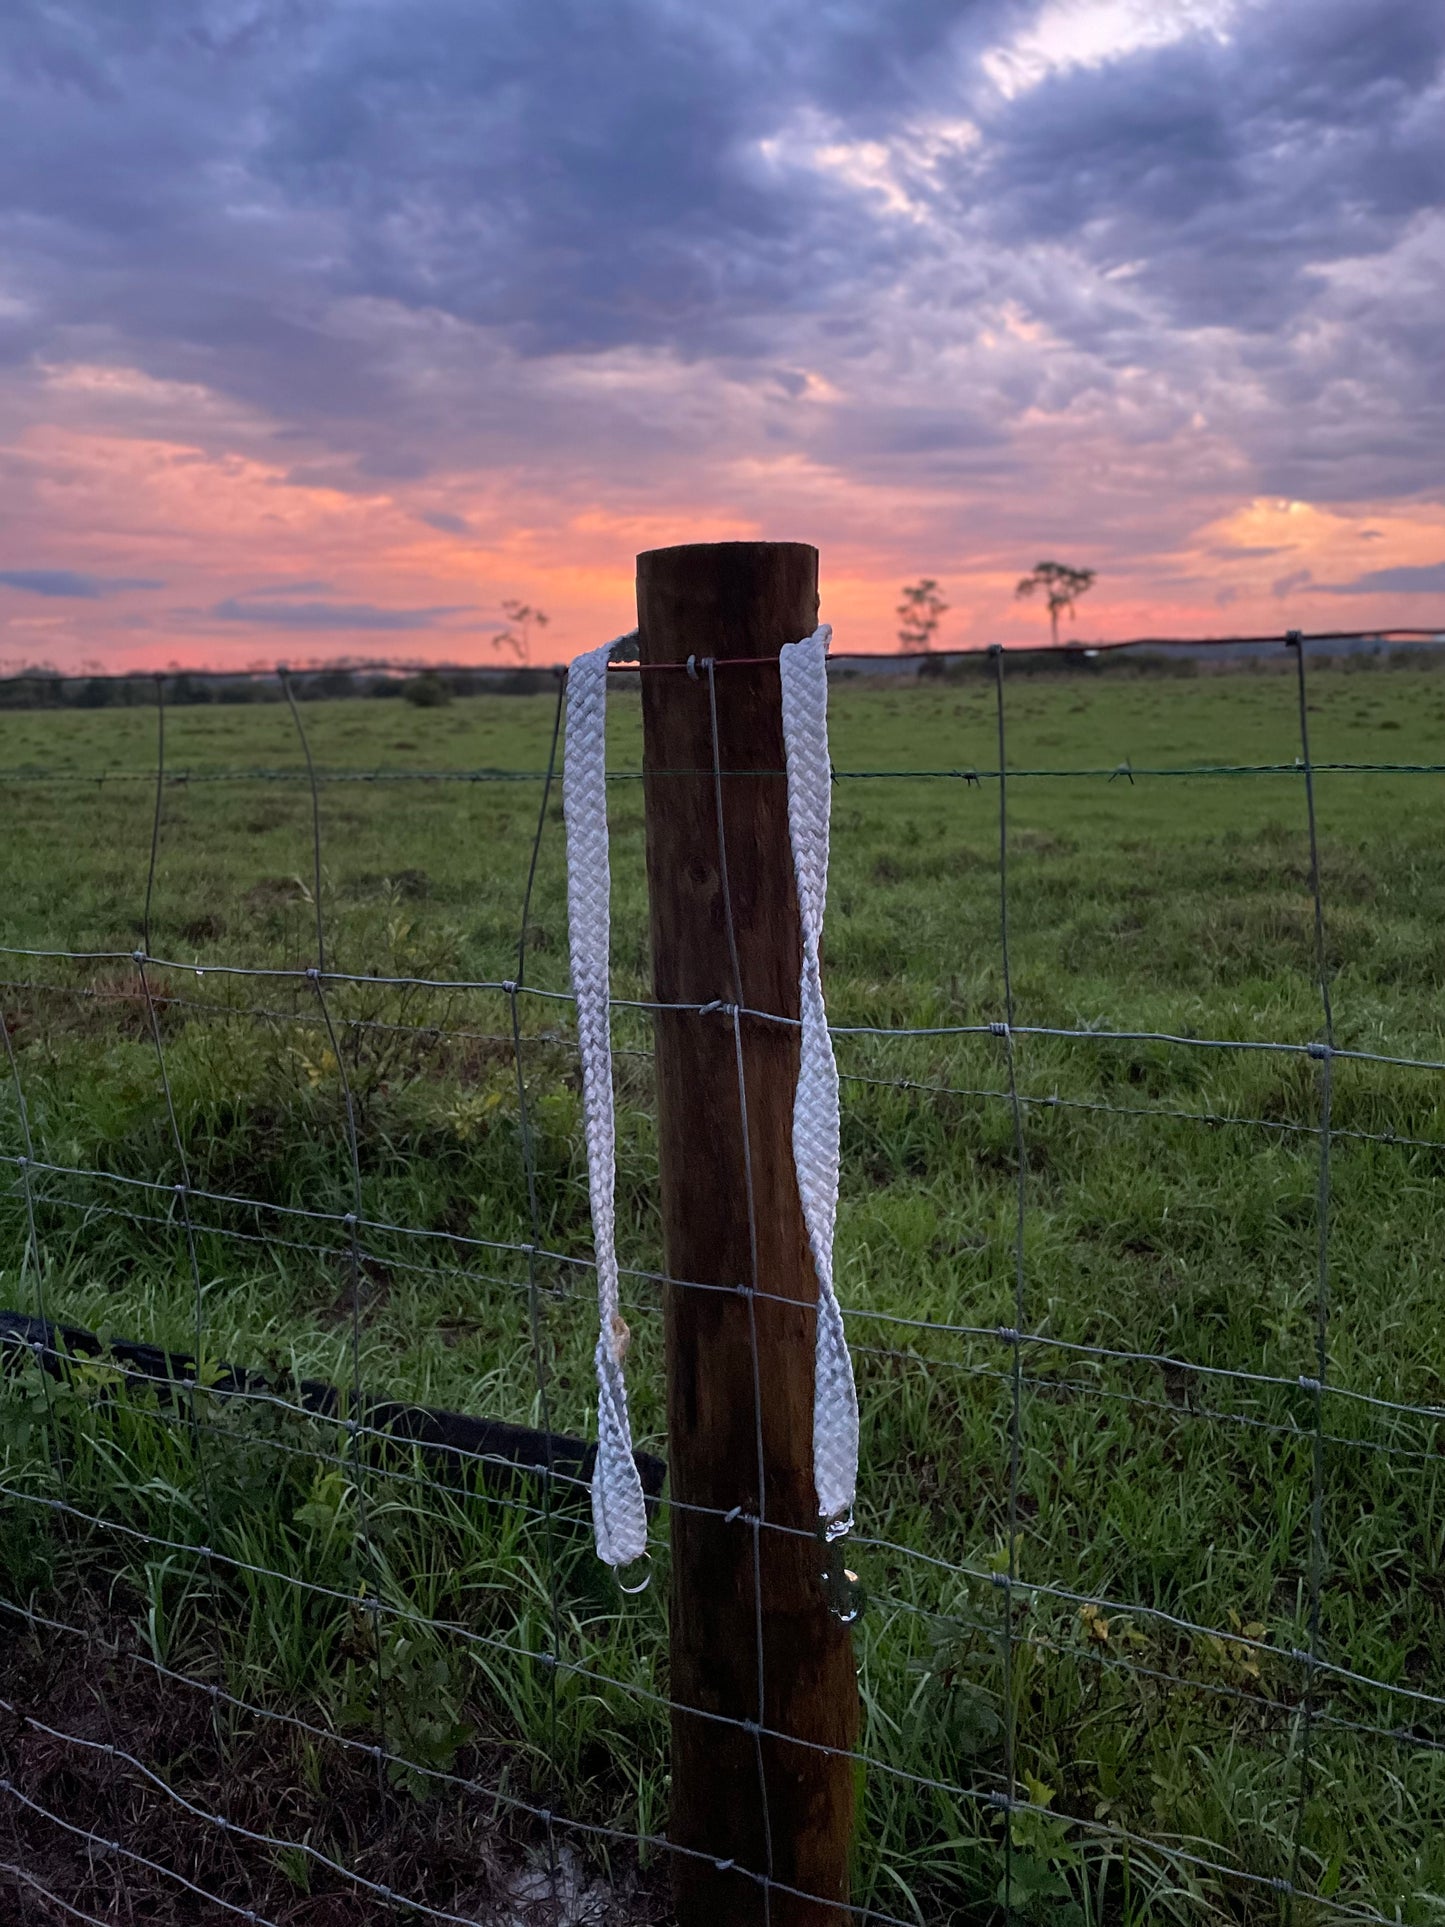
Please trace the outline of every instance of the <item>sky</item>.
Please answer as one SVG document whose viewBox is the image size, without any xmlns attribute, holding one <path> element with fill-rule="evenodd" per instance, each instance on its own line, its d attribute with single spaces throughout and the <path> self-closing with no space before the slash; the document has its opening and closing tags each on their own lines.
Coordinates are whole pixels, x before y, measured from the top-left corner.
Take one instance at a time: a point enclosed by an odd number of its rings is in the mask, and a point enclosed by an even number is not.
<svg viewBox="0 0 1445 1927">
<path fill-rule="evenodd" d="M 1097 570 L 1075 631 L 1082 637 L 1445 624 L 1445 7 L 1432 0 L 449 0 L 10 0 L 0 12 L 0 666 L 222 667 L 343 657 L 495 661 L 509 598 L 548 612 L 532 653 L 559 660 L 631 626 L 635 552 L 674 542 L 767 537 L 815 542 L 838 649 L 895 648 L 900 585 L 934 576 L 949 605 L 937 639 L 956 648 L 1043 635 L 1044 611 L 1013 596 L 1017 578 L 1044 557 Z"/>
</svg>

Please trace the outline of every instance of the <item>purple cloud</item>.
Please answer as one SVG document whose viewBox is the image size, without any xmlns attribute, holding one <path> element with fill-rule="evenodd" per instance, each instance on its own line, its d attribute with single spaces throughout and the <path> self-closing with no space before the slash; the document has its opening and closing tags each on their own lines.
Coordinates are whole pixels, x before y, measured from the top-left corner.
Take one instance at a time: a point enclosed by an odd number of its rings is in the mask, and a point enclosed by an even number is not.
<svg viewBox="0 0 1445 1927">
<path fill-rule="evenodd" d="M 118 592 L 164 588 L 165 582 L 150 578 L 121 576 L 107 577 L 69 569 L 0 569 L 0 585 L 16 590 L 50 598 L 71 598 L 93 600 Z"/>
<path fill-rule="evenodd" d="M 227 597 L 208 612 L 214 620 L 293 630 L 324 631 L 353 630 L 382 631 L 409 631 L 429 629 L 451 617 L 468 613 L 470 605 L 445 605 L 417 608 L 389 608 L 368 603 L 288 602 L 266 599 L 256 602 Z"/>
</svg>

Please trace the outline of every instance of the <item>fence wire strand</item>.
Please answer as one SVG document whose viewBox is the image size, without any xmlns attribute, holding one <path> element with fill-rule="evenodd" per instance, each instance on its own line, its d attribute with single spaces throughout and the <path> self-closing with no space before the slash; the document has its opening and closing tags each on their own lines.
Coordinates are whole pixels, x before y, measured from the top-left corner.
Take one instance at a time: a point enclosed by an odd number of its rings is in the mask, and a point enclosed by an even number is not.
<svg viewBox="0 0 1445 1927">
<path fill-rule="evenodd" d="M 695 1513 L 747 1536 L 755 1697 L 747 1720 L 673 1697 L 661 1602 L 626 1599 L 589 1575 L 586 1373 L 572 1338 L 590 1260 L 578 1176 L 550 1121 L 576 1085 L 569 988 L 546 981 L 552 816 L 566 684 L 557 678 L 542 768 L 343 768 L 312 746 L 307 671 L 281 669 L 268 692 L 294 730 L 300 767 L 175 767 L 175 679 L 154 676 L 154 769 L 0 766 L 6 794 L 149 781 L 148 852 L 132 950 L 5 942 L 4 1268 L 20 1297 L 0 1322 L 0 1609 L 13 1631 L 0 1711 L 0 1890 L 38 1922 L 230 1918 L 283 1927 L 303 1893 L 332 1893 L 377 1919 L 476 1925 L 524 1896 L 551 1921 L 612 1921 L 673 1862 L 707 1862 L 755 1888 L 763 1922 L 983 1919 L 1023 1927 L 1077 1894 L 1130 1927 L 1232 1916 L 1391 1927 L 1435 1892 L 1431 1813 L 1445 1794 L 1445 1661 L 1428 1602 L 1407 1639 L 1363 1624 L 1334 1507 L 1398 1504 L 1407 1479 L 1428 1542 L 1445 1455 L 1438 1361 L 1408 1353 L 1376 1383 L 1350 1352 L 1344 1202 L 1360 1159 L 1426 1191 L 1441 1175 L 1436 1032 L 1394 1036 L 1331 962 L 1348 954 L 1334 843 L 1321 836 L 1321 778 L 1438 779 L 1445 763 L 1315 760 L 1310 727 L 1323 635 L 1265 641 L 1289 650 L 1300 750 L 1292 762 L 1014 763 L 1019 696 L 1001 648 L 977 668 L 997 747 L 993 767 L 835 769 L 836 783 L 933 782 L 992 820 L 996 922 L 986 996 L 909 1011 L 878 983 L 832 997 L 848 1119 L 934 1116 L 944 1133 L 976 1131 L 998 1221 L 967 1256 L 946 1255 L 943 1297 L 873 1303 L 872 1262 L 853 1271 L 846 1316 L 866 1417 L 897 1457 L 864 1458 L 856 1546 L 868 1601 L 857 1635 L 866 1723 L 855 1745 L 836 1747 L 770 1725 L 763 1562 L 775 1539 L 814 1536 L 769 1514 L 758 1307 L 785 1303 L 762 1273 L 744 1027 L 799 1021 L 747 1003 L 734 910 L 751 852 L 728 845 L 728 781 L 723 751 L 728 664 L 703 661 L 714 823 L 719 922 L 731 1000 L 698 1006 L 618 994 L 618 1087 L 645 1120 L 654 1066 L 645 1028 L 659 1012 L 730 1027 L 749 1275 L 717 1284 L 621 1267 L 641 1353 L 654 1373 L 667 1293 L 719 1290 L 744 1302 L 751 1364 L 755 1506 L 707 1507 L 648 1491 L 661 1563 L 672 1517 Z M 1028 868 L 1016 783 L 1287 778 L 1304 801 L 1312 1018 L 1253 1036 L 1247 1023 L 1139 1029 L 1040 1000 L 1029 969 Z M 1128 1142 L 1146 1125 L 1191 1158 L 1217 1129 L 1311 1177 L 1313 1254 L 1298 1311 L 1240 1352 L 1167 1322 L 1138 1335 L 1112 1303 L 1081 1325 L 1053 1301 L 1045 1260 L 1055 1159 Z M 334 863 L 356 785 L 384 788 L 524 784 L 508 976 L 478 977 L 354 949 Z M 236 956 L 168 957 L 174 850 L 193 837 L 188 790 L 295 785 L 308 802 L 301 960 L 279 962 L 258 936 Z M 1190 1490 L 1217 1465 L 1240 1484 L 1238 1614 L 1188 1576 L 1103 1537 L 1060 1568 L 1048 1512 L 1074 1481 L 1128 1480 L 1132 1463 Z M 762 1815 L 761 1865 L 733 1864 L 667 1839 L 656 1797 L 669 1719 L 745 1736 Z M 847 1762 L 865 1793 L 856 1896 L 847 1906 L 788 1884 L 769 1776 L 789 1750 Z M 1068 1746 L 1141 1747 L 1178 1720 L 1179 1750 L 1237 1749 L 1271 1785 L 1211 1833 L 1175 1818 L 1164 1783 L 1147 1810 L 1069 1771 Z M 217 1156 L 204 1085 L 235 1032 L 295 1063 L 322 1054 L 304 1145 Z M 481 1061 L 504 1083 L 508 1130 L 468 1140 L 469 1208 L 451 1201 L 454 1144 L 373 1115 L 394 1065 L 438 1063 L 463 1084 Z M 102 1082 L 113 1037 L 148 1054 L 156 1132 L 88 1156 L 60 1080 L 90 1050 Z M 317 1831 L 300 1784 L 260 1811 L 240 1770 L 266 1735 L 316 1762 L 313 1804 L 353 1771 L 374 1782 L 364 1826 Z M 1376 1790 L 1402 1866 L 1387 1878 L 1334 1819 L 1345 1760 Z M 415 1849 L 417 1799 L 491 1833 L 468 1887 Z M 211 1736 L 210 1771 L 131 1715 L 130 1677 L 197 1707 Z M 472 1373 L 478 1422 L 502 1385 L 529 1443 L 452 1430 L 432 1391 Z M 267 1673 L 283 1624 L 332 1630 L 332 1684 Z M 962 1434 L 935 1466 L 927 1413 L 972 1407 L 992 1430 L 988 1465 Z M 109 1350 L 108 1294 L 143 1276 L 155 1318 Z M 283 1294 L 345 1279 L 332 1327 L 289 1320 Z M 1256 1617 L 1247 1563 L 1266 1523 L 1290 1544 Z M 1284 1098 L 1229 1099 L 1225 1063 L 1276 1065 Z M 1124 1049 L 1169 1071 L 1121 1103 L 1103 1068 Z M 653 1250 L 646 1124 L 630 1242 Z M 575 1888 L 583 1862 L 613 1883 L 589 1915 Z M 398 1357 L 398 1331 L 436 1318 L 428 1349 Z M 1412 1540 L 1378 1591 L 1419 1581 Z M 991 1291 L 1009 1323 L 969 1321 Z M 468 1336 L 439 1335 L 447 1307 Z"/>
</svg>

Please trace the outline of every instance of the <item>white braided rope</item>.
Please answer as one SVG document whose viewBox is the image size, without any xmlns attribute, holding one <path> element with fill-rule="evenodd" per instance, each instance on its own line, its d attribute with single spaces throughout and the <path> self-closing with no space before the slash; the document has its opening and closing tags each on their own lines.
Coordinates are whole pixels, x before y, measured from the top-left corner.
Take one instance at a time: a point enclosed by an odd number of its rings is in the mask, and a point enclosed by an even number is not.
<svg viewBox="0 0 1445 1927">
<path fill-rule="evenodd" d="M 801 1050 L 793 1120 L 793 1151 L 800 1198 L 818 1286 L 814 1399 L 814 1479 L 820 1515 L 835 1536 L 850 1527 L 858 1463 L 858 1411 L 853 1372 L 833 1276 L 833 1252 L 839 1182 L 840 1148 L 839 1082 L 822 993 L 821 946 L 827 885 L 832 774 L 828 747 L 826 654 L 832 628 L 822 624 L 810 638 L 783 647 L 779 655 L 789 820 L 803 948 L 800 990 Z"/>
<path fill-rule="evenodd" d="M 647 1527 L 643 1490 L 633 1455 L 623 1365 L 631 1335 L 621 1315 L 614 1229 L 615 1195 L 615 1135 L 610 1028 L 610 873 L 605 780 L 606 667 L 616 642 L 577 657 L 568 674 L 563 798 L 567 853 L 570 957 L 581 1067 L 584 1127 L 599 1306 L 599 1335 L 595 1356 L 598 1391 L 598 1443 L 591 1494 L 596 1545 L 600 1559 L 617 1569 L 644 1556 Z"/>
<path fill-rule="evenodd" d="M 584 1128 L 598 1290 L 598 1447 L 591 1489 L 598 1556 L 616 1569 L 642 1557 L 646 1548 L 646 1506 L 633 1452 L 623 1370 L 630 1334 L 621 1315 L 615 1242 L 615 1133 L 610 1033 L 610 870 L 605 787 L 606 668 L 617 642 L 576 657 L 569 670 L 563 796 L 567 843 L 569 942 L 582 1077 Z M 814 1403 L 814 1475 L 819 1511 L 832 1537 L 850 1526 L 858 1459 L 858 1413 L 852 1366 L 832 1277 L 839 1177 L 839 1085 L 822 992 L 820 955 L 827 881 L 832 780 L 827 738 L 826 653 L 832 630 L 823 624 L 811 637 L 781 649 L 780 664 L 789 825 L 802 935 L 800 1071 L 794 1105 L 793 1150 L 800 1200 L 818 1284 Z"/>
</svg>

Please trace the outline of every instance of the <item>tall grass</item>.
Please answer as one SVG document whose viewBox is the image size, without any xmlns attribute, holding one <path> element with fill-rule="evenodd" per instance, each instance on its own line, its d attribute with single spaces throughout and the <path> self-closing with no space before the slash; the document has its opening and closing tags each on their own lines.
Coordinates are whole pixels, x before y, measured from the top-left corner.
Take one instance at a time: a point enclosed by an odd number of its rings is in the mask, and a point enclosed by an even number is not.
<svg viewBox="0 0 1445 1927">
<path fill-rule="evenodd" d="M 9 958 L 6 1008 L 37 1161 L 28 1178 L 39 1249 L 28 1248 L 23 1176 L 10 1164 L 0 1212 L 7 1303 L 202 1354 L 201 1389 L 168 1405 L 91 1365 L 61 1384 L 19 1368 L 3 1384 L 0 1558 L 8 1599 L 77 1624 L 129 1628 L 144 1659 L 222 1687 L 223 1744 L 240 1746 L 251 1703 L 387 1756 L 393 1800 L 439 1802 L 459 1776 L 599 1826 L 656 1835 L 666 1810 L 666 1508 L 649 1593 L 621 1598 L 592 1559 L 584 1511 L 525 1490 L 501 1496 L 423 1459 L 359 1449 L 346 1427 L 205 1389 L 217 1359 L 350 1385 L 354 1335 L 367 1390 L 540 1424 L 533 1308 L 557 1427 L 592 1426 L 585 1172 L 566 1003 L 521 999 L 538 1217 L 533 1221 L 505 995 L 361 981 L 326 990 L 359 1125 L 364 1220 L 354 1334 L 342 1074 L 307 985 L 207 969 L 311 962 L 308 795 L 298 782 L 174 780 L 166 786 L 150 949 L 183 968 L 149 970 L 190 1185 L 200 1304 L 176 1194 L 177 1160 L 133 949 L 149 844 L 146 718 L 129 711 L 0 718 L 0 759 L 77 779 L 7 778 L 7 944 L 120 952 L 120 961 Z M 858 1898 L 907 1920 L 983 1919 L 1001 1904 L 1003 1733 L 1012 1721 L 1024 1811 L 1012 1816 L 1008 1900 L 1022 1920 L 1275 1920 L 1287 1880 L 1319 1897 L 1295 1917 L 1360 1906 L 1424 1923 L 1445 1903 L 1445 1708 L 1317 1671 L 1304 1777 L 1312 1437 L 1318 1167 L 1316 1067 L 1305 1057 L 1103 1038 L 1015 1038 L 1026 1144 L 1020 1495 L 1013 1664 L 1003 1666 L 1013 1305 L 1016 1151 L 997 1039 L 839 1037 L 845 1106 L 839 1264 L 864 1418 L 856 1560 L 869 1601 L 857 1635 L 865 1707 Z M 1010 786 L 1013 970 L 1018 1023 L 1309 1043 L 1320 1025 L 1296 722 L 1284 682 L 1247 678 L 1100 686 L 1032 681 L 1009 700 L 1011 762 L 1106 772 Z M 837 693 L 837 767 L 958 772 L 838 783 L 828 950 L 829 1009 L 840 1026 L 985 1024 L 1000 1013 L 995 807 L 988 690 L 945 686 Z M 500 979 L 512 976 L 537 786 L 347 783 L 323 788 L 323 904 L 333 968 L 363 977 Z M 1440 1197 L 1445 1098 L 1438 1072 L 1336 1061 L 1329 1224 L 1331 1384 L 1410 1405 L 1440 1401 L 1445 1356 Z M 1445 1695 L 1440 1434 L 1436 1421 L 1330 1394 L 1324 1401 L 1322 1657 L 1362 1679 Z M 1440 1058 L 1445 885 L 1436 776 L 1319 777 L 1328 944 L 1340 1046 Z M 546 704 L 518 698 L 401 715 L 393 705 L 313 704 L 307 725 L 324 768 L 541 768 L 551 719 Z M 645 1020 L 619 1012 L 619 1187 L 639 1443 L 664 1452 L 655 1141 Z M 1432 761 L 1445 682 L 1415 670 L 1383 677 L 1317 675 L 1311 724 L 1316 760 Z M 282 711 L 177 711 L 168 730 L 172 772 L 297 765 Z M 619 995 L 646 988 L 640 788 L 612 788 Z M 548 820 L 527 940 L 534 986 L 566 986 L 561 827 Z M 1275 776 L 1144 776 L 1149 767 L 1281 763 Z M 618 698 L 615 764 L 636 767 L 635 702 Z M 2 1097 L 6 1152 L 21 1145 L 14 1087 Z"/>
</svg>

